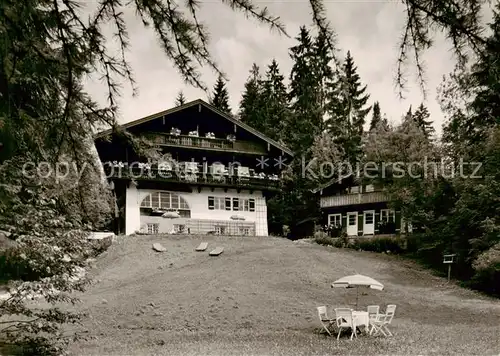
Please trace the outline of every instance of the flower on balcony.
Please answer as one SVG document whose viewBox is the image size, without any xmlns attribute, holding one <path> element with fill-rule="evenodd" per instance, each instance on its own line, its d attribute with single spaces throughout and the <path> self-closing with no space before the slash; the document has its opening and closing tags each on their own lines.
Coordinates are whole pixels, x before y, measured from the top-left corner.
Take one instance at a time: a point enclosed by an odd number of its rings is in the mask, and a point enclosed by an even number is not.
<svg viewBox="0 0 500 356">
<path fill-rule="evenodd" d="M 231 135 L 227 135 L 227 140 L 232 141 L 230 142 L 234 142 L 236 140 L 236 136 L 233 134 L 229 134 Z"/>
<path fill-rule="evenodd" d="M 181 130 L 177 128 L 172 128 L 170 132 L 171 135 L 179 136 L 181 134 Z"/>
<path fill-rule="evenodd" d="M 151 168 L 151 164 L 149 163 L 144 163 L 140 162 L 138 165 L 139 168 L 141 169 L 150 170 Z"/>
</svg>

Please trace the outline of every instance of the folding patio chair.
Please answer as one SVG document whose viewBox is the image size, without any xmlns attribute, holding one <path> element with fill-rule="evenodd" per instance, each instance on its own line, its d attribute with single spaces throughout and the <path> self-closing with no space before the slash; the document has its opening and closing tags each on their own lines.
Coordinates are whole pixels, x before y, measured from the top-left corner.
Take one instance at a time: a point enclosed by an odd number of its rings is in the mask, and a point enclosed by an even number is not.
<svg viewBox="0 0 500 356">
<path fill-rule="evenodd" d="M 351 328 L 352 331 L 350 339 L 352 340 L 355 335 L 357 339 L 356 331 L 356 327 L 352 313 L 352 309 L 346 308 L 336 308 L 335 310 L 336 318 L 336 322 L 338 329 L 338 333 L 337 340 L 339 339 L 342 331 L 342 328 Z"/>
<path fill-rule="evenodd" d="M 317 307 L 318 315 L 321 323 L 323 327 L 327 332 L 331 337 L 332 335 L 332 334 L 329 329 L 335 320 L 334 319 L 330 319 L 327 314 L 327 310 L 326 306 L 319 306 L 321 307 Z"/>
<path fill-rule="evenodd" d="M 395 314 L 396 305 L 388 305 L 385 314 L 379 314 L 377 318 L 371 322 L 372 326 L 370 330 L 370 335 L 375 335 L 380 332 L 385 336 L 393 336 L 393 335 L 388 328 L 388 325 L 390 325 Z"/>
<path fill-rule="evenodd" d="M 377 305 L 371 305 L 367 307 L 367 309 L 369 320 L 369 325 L 366 327 L 370 329 L 372 321 L 375 321 L 377 318 L 379 314 L 379 309 L 381 308 Z"/>
</svg>

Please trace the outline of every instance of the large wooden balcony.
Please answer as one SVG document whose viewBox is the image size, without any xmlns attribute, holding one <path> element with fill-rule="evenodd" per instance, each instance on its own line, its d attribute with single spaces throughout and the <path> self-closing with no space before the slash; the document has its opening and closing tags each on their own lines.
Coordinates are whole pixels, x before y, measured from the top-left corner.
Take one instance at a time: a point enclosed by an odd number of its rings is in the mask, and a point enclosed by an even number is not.
<svg viewBox="0 0 500 356">
<path fill-rule="evenodd" d="M 198 186 L 207 186 L 233 188 L 241 189 L 258 190 L 276 191 L 280 189 L 280 183 L 279 179 L 267 177 L 243 177 L 234 175 L 205 173 L 200 172 L 196 173 L 185 172 L 173 170 L 168 171 L 151 168 L 147 169 L 136 167 L 118 167 L 104 166 L 106 178 L 142 181 L 160 181 L 184 184 Z"/>
<path fill-rule="evenodd" d="M 237 140 L 231 141 L 227 139 L 217 138 L 200 137 L 185 135 L 176 135 L 165 133 L 146 133 L 143 136 L 155 144 L 162 146 L 176 147 L 180 147 L 194 149 L 231 152 L 247 154 L 264 155 L 267 153 L 265 145 L 261 145 L 253 142 Z"/>
<path fill-rule="evenodd" d="M 321 197 L 320 203 L 321 208 L 334 207 L 372 203 L 386 202 L 388 201 L 388 197 L 386 193 L 382 191 L 377 191 L 375 192 L 370 192 L 355 194 L 347 194 L 335 196 L 331 196 Z"/>
</svg>

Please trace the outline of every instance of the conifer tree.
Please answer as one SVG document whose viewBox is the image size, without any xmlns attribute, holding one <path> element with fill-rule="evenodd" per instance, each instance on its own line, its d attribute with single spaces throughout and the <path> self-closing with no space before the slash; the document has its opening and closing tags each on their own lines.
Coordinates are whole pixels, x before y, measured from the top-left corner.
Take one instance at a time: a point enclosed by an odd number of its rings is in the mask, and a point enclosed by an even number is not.
<svg viewBox="0 0 500 356">
<path fill-rule="evenodd" d="M 2 29 L 1 55 L 3 65 L 0 75 L 0 125 L 10 129 L 12 147 L 5 146 L 6 156 L 2 157 L 0 185 L 3 206 L 0 215 L 3 220 L 2 227 L 15 227 L 14 235 L 30 240 L 21 256 L 30 256 L 30 265 L 40 271 L 47 271 L 49 266 L 55 280 L 40 279 L 23 283 L 24 290 L 2 303 L 2 313 L 20 330 L 19 337 L 5 340 L 17 345 L 21 342 L 35 344 L 62 338 L 58 325 L 70 320 L 70 315 L 61 309 L 46 309 L 34 313 L 27 301 L 27 297 L 42 292 L 49 302 L 55 302 L 53 286 L 60 286 L 63 292 L 61 296 L 67 301 L 66 293 L 76 289 L 67 277 L 73 277 L 72 263 L 85 260 L 77 249 L 80 245 L 68 231 L 57 231 L 60 224 L 67 227 L 69 213 L 82 215 L 71 224 L 77 228 L 87 224 L 85 204 L 60 204 L 61 201 L 71 203 L 95 200 L 93 196 L 81 196 L 93 191 L 76 179 L 76 194 L 68 194 L 43 182 L 26 181 L 22 186 L 34 188 L 21 195 L 16 190 L 21 180 L 28 177 L 16 173 L 21 172 L 21 162 L 59 161 L 65 154 L 82 165 L 93 160 L 89 152 L 91 145 L 84 144 L 87 134 L 100 125 L 117 126 L 117 106 L 119 82 L 127 79 L 133 84 L 132 70 L 126 57 L 129 35 L 125 15 L 130 8 L 135 10 L 145 26 L 155 31 L 167 57 L 188 83 L 204 89 L 198 64 L 218 69 L 208 50 L 207 32 L 198 22 L 198 1 L 186 2 L 186 12 L 166 2 L 156 0 L 148 1 L 122 2 L 114 0 L 96 2 L 91 15 L 79 10 L 80 2 L 70 1 L 8 1 L 0 2 L 0 25 Z M 446 31 L 459 53 L 468 43 L 476 51 L 484 47 L 479 18 L 482 3 L 473 0 L 473 6 L 464 6 L 465 0 L 458 0 L 458 11 L 445 3 L 416 0 L 405 3 L 408 10 L 407 28 L 411 29 L 401 48 L 416 47 L 416 53 L 428 47 L 431 33 L 424 24 L 433 24 Z M 96 73 L 106 80 L 108 101 L 105 107 L 99 106 L 85 90 L 81 79 L 90 73 Z M 251 1 L 228 1 L 229 6 L 284 32 L 283 26 L 265 9 L 260 9 Z M 316 25 L 320 28 L 327 27 L 321 0 L 310 0 Z M 103 28 L 114 27 L 121 51 L 110 50 Z M 65 249 L 55 249 L 54 241 L 59 239 L 66 234 L 68 254 L 77 256 L 70 263 L 64 262 Z M 101 178 L 97 175 L 89 182 L 96 182 Z M 62 349 L 56 348 L 56 354 L 60 354 Z M 103 197 L 98 191 L 95 197 Z M 46 227 L 55 223 L 59 226 Z M 407 52 L 401 51 L 401 58 Z M 87 242 L 82 235 L 81 242 Z M 56 215 L 62 219 L 52 219 Z M 57 201 L 54 207 L 53 196 Z"/>
<path fill-rule="evenodd" d="M 429 139 L 435 131 L 433 127 L 432 122 L 433 121 L 429 120 L 430 114 L 425 106 L 424 106 L 422 102 L 413 115 L 413 119 L 418 127 L 421 129 L 425 136 Z"/>
<path fill-rule="evenodd" d="M 338 80 L 334 85 L 332 92 L 333 97 L 329 105 L 328 128 L 334 138 L 343 147 L 347 160 L 354 162 L 358 160 L 361 153 L 361 145 L 363 134 L 363 128 L 366 117 L 371 109 L 371 106 L 366 106 L 370 96 L 366 93 L 367 85 L 363 87 L 353 59 L 349 51 L 348 51 Z"/>
<path fill-rule="evenodd" d="M 287 121 L 286 134 L 290 146 L 295 151 L 307 154 L 317 136 L 324 130 L 325 124 L 324 119 L 329 88 L 328 83 L 333 80 L 333 70 L 329 67 L 334 59 L 334 49 L 330 47 L 333 41 L 326 32 L 313 39 L 307 29 L 303 25 L 297 38 L 298 44 L 290 48 L 290 56 L 293 62 L 290 78 L 290 89 L 289 94 L 291 113 Z"/>
<path fill-rule="evenodd" d="M 210 104 L 222 111 L 231 115 L 231 109 L 229 105 L 229 96 L 228 91 L 226 87 L 226 84 L 222 76 L 219 76 L 213 90 L 210 100 Z"/>
<path fill-rule="evenodd" d="M 262 80 L 259 68 L 256 63 L 253 63 L 249 76 L 244 85 L 244 89 L 240 103 L 238 113 L 241 121 L 249 125 L 259 131 L 264 132 L 265 128 L 265 119 L 262 114 Z"/>
<path fill-rule="evenodd" d="M 329 84 L 333 81 L 334 68 L 330 67 L 334 62 L 334 52 L 332 35 L 327 32 L 321 32 L 314 39 L 303 25 L 296 39 L 298 43 L 290 49 L 290 56 L 293 62 L 290 78 L 289 91 L 290 113 L 287 117 L 284 132 L 285 140 L 296 156 L 289 171 L 291 179 L 287 181 L 281 201 L 282 211 L 291 226 L 293 234 L 295 223 L 309 217 L 317 216 L 318 212 L 317 199 L 311 194 L 311 188 L 315 186 L 315 182 L 309 178 L 302 175 L 303 171 L 302 162 L 308 162 L 312 159 L 314 141 L 324 130 L 325 125 L 324 118 L 329 98 L 328 92 L 330 88 Z"/>
<path fill-rule="evenodd" d="M 412 106 L 411 104 L 407 112 L 404 116 L 403 119 L 403 123 L 408 123 L 413 120 L 413 117 Z"/>
<path fill-rule="evenodd" d="M 183 92 L 181 91 L 180 90 L 176 98 L 175 102 L 175 106 L 180 106 L 185 104 L 186 103 L 186 99 Z"/>
<path fill-rule="evenodd" d="M 285 121 L 288 116 L 288 104 L 287 89 L 284 83 L 284 77 L 281 73 L 277 61 L 273 59 L 267 70 L 265 78 L 262 83 L 262 89 L 261 106 L 262 116 L 265 121 L 264 130 L 263 132 L 271 138 L 278 141 L 283 138 L 283 130 L 285 126 Z"/>
<path fill-rule="evenodd" d="M 381 122 L 382 121 L 382 117 L 380 107 L 380 105 L 378 101 L 376 101 L 373 106 L 372 117 L 370 124 L 370 126 L 369 131 L 373 131 Z"/>
</svg>

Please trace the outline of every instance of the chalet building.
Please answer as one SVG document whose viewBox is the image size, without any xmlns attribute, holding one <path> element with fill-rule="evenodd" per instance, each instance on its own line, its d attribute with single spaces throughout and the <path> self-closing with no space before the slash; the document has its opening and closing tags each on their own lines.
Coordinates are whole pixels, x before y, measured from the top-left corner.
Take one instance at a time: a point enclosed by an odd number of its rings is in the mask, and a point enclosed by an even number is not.
<svg viewBox="0 0 500 356">
<path fill-rule="evenodd" d="M 401 233 L 402 220 L 400 211 L 396 211 L 390 208 L 388 202 L 388 197 L 383 188 L 383 187 L 371 184 L 362 184 L 352 175 L 346 178 L 334 180 L 314 190 L 314 193 L 319 193 L 320 205 L 322 212 L 322 225 L 330 227 L 329 231 L 344 229 L 349 236 L 370 236 L 382 234 L 397 234 Z"/>
<path fill-rule="evenodd" d="M 156 162 L 149 161 L 110 130 L 96 135 L 95 144 L 106 175 L 116 195 L 118 208 L 121 213 L 119 232 L 127 234 L 139 233 L 182 233 L 268 236 L 268 229 L 266 200 L 279 190 L 281 172 L 292 159 L 291 151 L 247 125 L 213 107 L 202 100 L 197 100 L 126 124 L 121 127 L 128 132 L 153 142 L 162 154 L 162 158 Z"/>
</svg>

